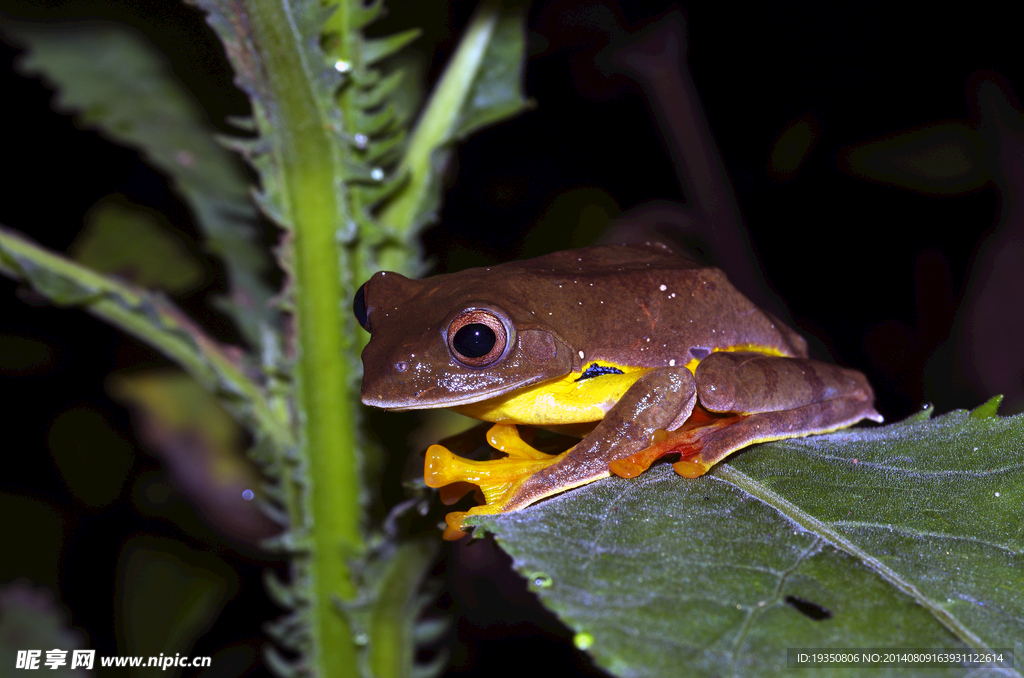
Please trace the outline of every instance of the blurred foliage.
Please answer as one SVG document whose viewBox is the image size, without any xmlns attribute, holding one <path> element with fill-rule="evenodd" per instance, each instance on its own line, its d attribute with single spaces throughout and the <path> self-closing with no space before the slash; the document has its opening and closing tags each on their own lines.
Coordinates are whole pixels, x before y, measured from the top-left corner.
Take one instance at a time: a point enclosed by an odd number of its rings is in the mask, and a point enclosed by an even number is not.
<svg viewBox="0 0 1024 678">
<path fill-rule="evenodd" d="M 89 407 L 76 407 L 63 412 L 54 419 L 48 435 L 48 446 L 64 481 L 75 496 L 88 506 L 95 507 L 106 505 L 118 498 L 134 460 L 134 449 L 130 442 L 121 437 L 104 418 L 102 414 Z"/>
<path fill-rule="evenodd" d="M 119 654 L 133 656 L 188 655 L 197 639 L 202 636 L 215 621 L 220 610 L 238 591 L 237 575 L 226 564 L 211 554 L 192 550 L 177 541 L 138 537 L 125 542 L 119 557 L 115 597 Z M 133 678 L 139 677 L 180 674 L 180 668 L 132 667 L 128 672 Z"/>
<path fill-rule="evenodd" d="M 805 115 L 786 126 L 779 134 L 772 149 L 769 161 L 769 173 L 778 180 L 785 181 L 792 180 L 812 150 L 820 135 L 816 119 L 811 115 Z"/>
<path fill-rule="evenodd" d="M 0 494 L 0 525 L 10 545 L 25 545 L 21 561 L 0 560 L 0 581 L 8 582 L 23 573 L 17 567 L 33 573 L 34 583 L 56 589 L 59 579 L 60 558 L 65 534 L 65 521 L 57 510 L 43 501 L 13 494 Z"/>
<path fill-rule="evenodd" d="M 0 373 L 11 376 L 18 375 L 23 376 L 48 372 L 54 366 L 54 352 L 51 346 L 44 342 L 29 337 L 6 334 L 2 334 L 0 338 Z"/>
<path fill-rule="evenodd" d="M 172 295 L 183 295 L 200 288 L 207 278 L 203 265 L 173 232 L 159 215 L 139 207 L 128 204 L 117 196 L 110 196 L 99 203 L 87 214 L 84 227 L 70 248 L 69 254 L 72 259 L 99 272 L 111 274 L 142 287 L 162 290 Z"/>
<path fill-rule="evenodd" d="M 264 500 L 259 475 L 245 457 L 246 443 L 244 432 L 213 395 L 189 376 L 176 371 L 159 370 L 116 374 L 108 380 L 108 389 L 112 397 L 132 410 L 140 436 L 148 448 L 160 456 L 176 487 L 182 491 L 207 522 L 229 539 L 254 547 L 277 532 L 274 525 L 261 513 L 258 500 Z"/>
<path fill-rule="evenodd" d="M 168 69 L 166 61 L 145 38 L 127 27 L 90 22 L 85 24 L 9 25 L 4 28 L 32 48 L 19 65 L 24 73 L 43 76 L 57 88 L 56 109 L 74 114 L 82 126 L 98 128 L 113 140 L 141 150 L 146 160 L 166 175 L 191 208 L 196 224 L 202 229 L 205 249 L 221 258 L 227 268 L 231 291 L 231 302 L 224 302 L 246 339 L 256 345 L 260 345 L 260 323 L 276 324 L 275 312 L 268 304 L 273 292 L 263 279 L 271 261 L 257 239 L 256 211 L 249 198 L 249 179 L 238 159 L 217 140 L 203 111 Z M 114 219 L 109 205 L 92 218 Z M 149 264 L 156 252 L 144 254 Z M 140 243 L 137 254 L 145 252 Z"/>
<path fill-rule="evenodd" d="M 0 663 L 7 675 L 14 675 L 18 650 L 42 650 L 36 670 L 44 671 L 49 675 L 65 678 L 83 678 L 90 674 L 80 668 L 71 671 L 71 652 L 76 649 L 88 649 L 87 640 L 82 631 L 68 627 L 68 615 L 54 599 L 52 593 L 45 589 L 36 589 L 24 581 L 16 581 L 0 589 Z M 49 666 L 45 664 L 47 658 L 46 650 L 59 649 L 67 652 L 63 666 Z"/>
<path fill-rule="evenodd" d="M 438 544 L 410 527 L 418 512 L 407 501 L 386 518 L 367 515 L 364 459 L 370 447 L 359 427 L 358 354 L 363 340 L 346 309 L 359 282 L 380 266 L 418 271 L 416 235 L 437 213 L 443 186 L 439 180 L 450 146 L 468 134 L 523 110 L 524 6 L 486 0 L 475 14 L 411 133 L 419 84 L 403 90 L 403 60 L 388 61 L 421 34 L 415 27 L 384 35 L 364 31 L 382 16 L 382 5 L 339 1 L 328 14 L 318 2 L 250 1 L 241 24 L 236 3 L 199 0 L 235 69 L 235 83 L 249 96 L 253 118 L 232 120 L 238 134 L 217 140 L 202 112 L 146 39 L 124 27 L 103 24 L 11 25 L 17 39 L 31 48 L 20 64 L 24 73 L 43 76 L 59 89 L 55 106 L 118 142 L 135 146 L 187 202 L 207 250 L 220 258 L 228 278 L 229 298 L 221 303 L 252 352 L 222 344 L 153 289 L 184 296 L 205 277 L 204 265 L 153 216 L 111 197 L 96 205 L 68 260 L 11 231 L 0 230 L 0 269 L 54 304 L 81 307 L 152 345 L 189 373 L 123 373 L 110 381 L 111 393 L 134 409 L 139 432 L 206 519 L 232 538 L 285 552 L 292 558 L 289 583 L 268 575 L 268 592 L 287 614 L 266 628 L 285 653 L 269 648 L 266 660 L 282 676 L 311 670 L 326 675 L 411 676 L 437 672 L 439 665 L 416 665 L 415 645 L 436 640 L 436 625 L 420 628 L 416 620 L 426 601 L 418 590 Z M 224 605 L 230 586 L 211 556 L 188 552 L 181 544 L 142 545 L 126 543 L 119 567 L 120 651 L 132 655 L 187 650 Z M 63 414 L 51 426 L 50 447 L 68 487 L 89 505 L 103 506 L 119 493 L 132 462 L 129 448 L 97 417 L 82 408 Z M 275 252 L 284 288 L 272 288 L 254 203 L 286 233 Z M 237 453 L 248 442 L 267 482 L 255 476 Z M 249 177 L 227 145 L 259 172 L 259 186 L 250 196 Z M 143 475 L 137 488 L 146 496 L 154 487 Z"/>
<path fill-rule="evenodd" d="M 958 194 L 980 189 L 990 180 L 982 154 L 982 144 L 977 132 L 964 124 L 956 123 L 943 123 L 895 134 L 883 139 L 862 144 L 842 152 L 842 162 L 847 172 L 863 178 L 912 190 L 939 195 Z"/>
</svg>

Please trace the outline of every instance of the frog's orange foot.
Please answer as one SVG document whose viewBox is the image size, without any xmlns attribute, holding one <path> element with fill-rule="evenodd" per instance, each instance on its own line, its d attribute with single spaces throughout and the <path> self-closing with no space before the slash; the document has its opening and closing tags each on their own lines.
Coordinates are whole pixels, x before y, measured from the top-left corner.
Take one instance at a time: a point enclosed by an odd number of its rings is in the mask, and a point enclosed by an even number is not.
<svg viewBox="0 0 1024 678">
<path fill-rule="evenodd" d="M 424 478 L 427 485 L 433 488 L 442 488 L 442 499 L 446 504 L 455 502 L 475 486 L 482 491 L 485 504 L 466 511 L 449 513 L 446 518 L 447 528 L 444 534 L 444 539 L 453 540 L 464 536 L 463 521 L 471 515 L 484 515 L 504 512 L 512 496 L 527 478 L 556 461 L 562 456 L 553 456 L 537 450 L 523 441 L 514 425 L 495 424 L 488 432 L 487 440 L 492 447 L 507 454 L 506 458 L 487 461 L 476 461 L 457 456 L 441 445 L 433 445 L 428 449 L 425 461 Z"/>
<path fill-rule="evenodd" d="M 705 474 L 712 466 L 704 463 L 698 458 L 680 460 L 672 465 L 674 470 L 680 476 L 691 479 L 697 478 Z"/>
<path fill-rule="evenodd" d="M 696 478 L 706 473 L 713 465 L 703 459 L 701 453 L 707 443 L 715 438 L 717 434 L 743 418 L 739 416 L 715 418 L 708 416 L 702 412 L 701 416 L 695 416 L 679 429 L 671 432 L 659 430 L 652 435 L 650 446 L 628 457 L 610 462 L 609 467 L 612 473 L 624 478 L 633 478 L 644 472 L 657 460 L 669 454 L 680 454 L 682 459 L 672 465 L 677 474 L 687 478 Z"/>
</svg>

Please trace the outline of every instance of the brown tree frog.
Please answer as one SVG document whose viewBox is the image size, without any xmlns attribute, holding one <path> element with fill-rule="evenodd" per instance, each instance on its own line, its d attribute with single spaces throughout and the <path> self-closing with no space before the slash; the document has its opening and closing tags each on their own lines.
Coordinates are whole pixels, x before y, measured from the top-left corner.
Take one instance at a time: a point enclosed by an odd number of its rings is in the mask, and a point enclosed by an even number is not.
<svg viewBox="0 0 1024 678">
<path fill-rule="evenodd" d="M 559 252 L 533 259 L 416 280 L 389 272 L 377 273 L 359 289 L 354 301 L 355 316 L 372 337 L 363 352 L 362 402 L 390 410 L 447 408 L 493 424 L 488 443 L 508 456 L 490 461 L 471 461 L 435 444 L 427 452 L 424 477 L 431 488 L 468 483 L 481 488 L 486 504 L 447 515 L 446 538 L 459 538 L 466 516 L 514 511 L 549 496 L 611 475 L 634 477 L 663 455 L 680 453 L 674 468 L 680 475 L 695 479 L 730 454 L 754 443 L 835 431 L 864 419 L 882 420 L 873 407 L 873 392 L 863 374 L 807 358 L 806 341 L 739 293 L 720 270 L 692 262 L 657 244 L 597 247 Z M 516 424 L 556 430 L 586 429 L 579 443 L 557 456 L 538 451 L 519 437 Z"/>
</svg>

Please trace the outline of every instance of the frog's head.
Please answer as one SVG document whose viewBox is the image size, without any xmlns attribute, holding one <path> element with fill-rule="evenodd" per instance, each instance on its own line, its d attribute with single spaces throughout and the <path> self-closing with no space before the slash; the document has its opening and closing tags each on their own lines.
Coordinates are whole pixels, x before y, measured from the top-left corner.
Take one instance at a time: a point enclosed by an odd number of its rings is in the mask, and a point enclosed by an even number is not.
<svg viewBox="0 0 1024 678">
<path fill-rule="evenodd" d="M 352 306 L 360 325 L 372 335 L 362 354 L 363 367 L 362 400 L 367 405 L 394 410 L 450 407 L 478 402 L 516 391 L 520 388 L 566 375 L 573 370 L 573 352 L 565 342 L 547 327 L 541 326 L 522 302 L 529 303 L 529 295 L 503 288 L 499 281 L 481 269 L 476 269 L 415 281 L 393 272 L 378 272 L 357 291 Z"/>
</svg>

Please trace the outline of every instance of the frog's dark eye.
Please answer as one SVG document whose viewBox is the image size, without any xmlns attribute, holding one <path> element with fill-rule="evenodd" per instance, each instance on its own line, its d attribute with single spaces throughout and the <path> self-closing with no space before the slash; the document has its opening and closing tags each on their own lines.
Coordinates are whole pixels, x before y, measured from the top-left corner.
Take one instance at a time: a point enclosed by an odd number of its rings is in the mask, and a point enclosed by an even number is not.
<svg viewBox="0 0 1024 678">
<path fill-rule="evenodd" d="M 508 333 L 501 319 L 487 310 L 473 309 L 463 313 L 450 324 L 448 331 L 448 344 L 451 354 L 460 362 L 471 367 L 486 367 L 496 362 L 504 355 L 508 339 Z"/>
<path fill-rule="evenodd" d="M 368 332 L 370 332 L 369 321 L 365 298 L 365 292 L 366 284 L 364 283 L 358 290 L 354 296 L 352 305 L 354 314 L 361 327 Z"/>
</svg>

